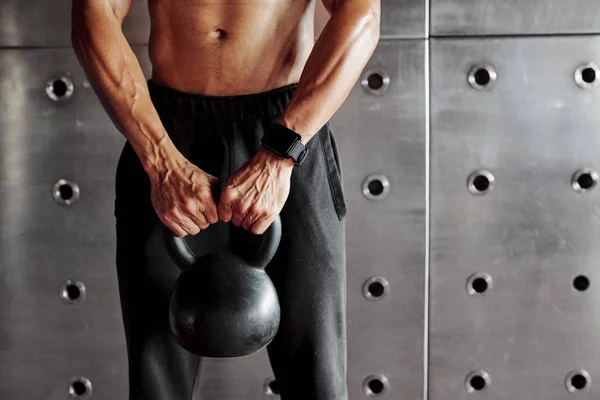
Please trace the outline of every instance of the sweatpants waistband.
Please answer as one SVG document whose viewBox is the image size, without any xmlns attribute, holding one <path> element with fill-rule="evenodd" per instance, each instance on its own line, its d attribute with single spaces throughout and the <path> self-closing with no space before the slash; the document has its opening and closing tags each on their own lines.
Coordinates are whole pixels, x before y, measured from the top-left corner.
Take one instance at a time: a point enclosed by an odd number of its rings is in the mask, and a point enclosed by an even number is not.
<svg viewBox="0 0 600 400">
<path fill-rule="evenodd" d="M 232 96 L 212 96 L 183 92 L 162 86 L 149 79 L 148 84 L 149 92 L 155 107 L 161 115 L 167 114 L 175 116 L 231 121 L 276 117 L 282 113 L 287 106 L 298 84 L 292 84 L 261 93 Z"/>
</svg>

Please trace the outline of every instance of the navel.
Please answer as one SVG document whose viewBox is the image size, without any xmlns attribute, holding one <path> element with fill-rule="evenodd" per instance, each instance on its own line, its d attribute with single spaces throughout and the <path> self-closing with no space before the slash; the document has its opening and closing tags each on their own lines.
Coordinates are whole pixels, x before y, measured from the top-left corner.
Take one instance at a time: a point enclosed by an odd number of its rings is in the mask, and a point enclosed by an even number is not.
<svg viewBox="0 0 600 400">
<path fill-rule="evenodd" d="M 227 37 L 227 32 L 222 29 L 216 29 L 212 34 L 215 38 L 220 39 L 226 39 Z"/>
</svg>

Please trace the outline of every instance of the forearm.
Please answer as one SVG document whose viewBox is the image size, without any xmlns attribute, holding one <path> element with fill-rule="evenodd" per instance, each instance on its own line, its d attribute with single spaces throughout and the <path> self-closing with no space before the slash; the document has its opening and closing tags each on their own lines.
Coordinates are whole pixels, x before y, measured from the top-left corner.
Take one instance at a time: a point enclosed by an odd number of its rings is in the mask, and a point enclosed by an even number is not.
<svg viewBox="0 0 600 400">
<path fill-rule="evenodd" d="M 380 6 L 378 0 L 363 0 L 359 1 L 346 1 L 334 13 L 318 39 L 303 71 L 293 98 L 278 122 L 302 135 L 302 142 L 306 144 L 323 125 L 328 121 L 344 102 L 375 49 L 379 39 Z"/>
<path fill-rule="evenodd" d="M 109 116 L 117 128 L 130 143 L 147 171 L 153 170 L 177 153 L 175 147 L 167 134 L 151 101 L 145 77 L 138 61 L 122 32 L 122 18 L 114 13 L 111 7 L 106 2 L 84 1 L 74 1 L 73 6 L 72 31 L 72 42 L 78 58 L 93 88 Z"/>
</svg>

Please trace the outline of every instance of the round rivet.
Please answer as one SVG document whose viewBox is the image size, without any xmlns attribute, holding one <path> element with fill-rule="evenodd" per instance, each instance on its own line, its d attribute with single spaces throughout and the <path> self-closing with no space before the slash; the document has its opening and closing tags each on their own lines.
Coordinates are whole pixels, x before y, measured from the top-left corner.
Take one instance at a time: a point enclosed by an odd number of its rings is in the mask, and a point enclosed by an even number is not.
<svg viewBox="0 0 600 400">
<path fill-rule="evenodd" d="M 86 289 L 84 284 L 80 282 L 69 279 L 62 284 L 60 290 L 60 296 L 65 302 L 70 303 L 76 303 L 81 302 L 84 298 L 86 293 Z"/>
<path fill-rule="evenodd" d="M 52 193 L 54 200 L 58 203 L 62 205 L 70 205 L 79 199 L 80 191 L 79 187 L 77 183 L 68 181 L 64 179 L 59 179 L 53 186 Z"/>
<path fill-rule="evenodd" d="M 584 291 L 588 290 L 590 286 L 590 282 L 589 278 L 583 275 L 578 275 L 573 281 L 573 285 L 576 290 L 580 291 Z"/>
<path fill-rule="evenodd" d="M 480 392 L 484 390 L 491 385 L 491 379 L 489 374 L 482 370 L 478 370 L 480 371 L 475 371 L 469 374 L 465 380 L 465 387 L 468 393 Z"/>
<path fill-rule="evenodd" d="M 264 386 L 264 390 L 266 395 L 270 397 L 276 397 L 280 395 L 280 390 L 277 382 L 272 376 L 265 381 Z"/>
<path fill-rule="evenodd" d="M 595 170 L 588 168 L 582 168 L 574 173 L 572 177 L 571 182 L 573 190 L 580 193 L 591 190 L 595 187 L 598 180 L 598 174 Z"/>
<path fill-rule="evenodd" d="M 468 74 L 468 81 L 471 86 L 475 89 L 479 91 L 487 91 L 491 89 L 494 85 L 497 79 L 497 74 L 495 70 L 491 65 L 487 64 L 481 65 L 476 65 L 472 67 Z"/>
<path fill-rule="evenodd" d="M 385 278 L 376 276 L 371 278 L 367 279 L 363 285 L 363 294 L 368 300 L 373 301 L 377 301 L 382 299 L 388 294 L 389 290 L 389 283 Z"/>
<path fill-rule="evenodd" d="M 378 174 L 367 177 L 363 183 L 362 190 L 364 196 L 370 200 L 380 200 L 386 197 L 389 192 L 390 188 L 390 183 L 388 179 L 383 175 Z"/>
<path fill-rule="evenodd" d="M 361 79 L 361 85 L 366 92 L 370 94 L 378 96 L 382 95 L 386 93 L 390 85 L 390 78 L 388 74 L 381 69 L 377 68 L 373 68 L 365 71 Z"/>
<path fill-rule="evenodd" d="M 45 89 L 48 96 L 51 100 L 56 101 L 63 101 L 67 99 L 72 96 L 74 88 L 73 82 L 66 76 L 61 76 L 63 77 L 54 78 L 47 81 Z"/>
<path fill-rule="evenodd" d="M 483 195 L 489 193 L 493 188 L 495 181 L 495 179 L 492 173 L 486 170 L 477 170 L 468 177 L 467 184 L 468 189 L 472 194 L 477 195 Z"/>
<path fill-rule="evenodd" d="M 378 397 L 383 396 L 387 392 L 389 388 L 389 384 L 388 379 L 383 375 L 379 374 L 375 374 L 367 377 L 363 382 L 363 390 L 366 396 L 373 397 Z"/>
<path fill-rule="evenodd" d="M 470 276 L 467 281 L 467 291 L 471 296 L 483 295 L 493 288 L 493 282 L 492 278 L 489 274 L 485 273 L 477 273 Z"/>
<path fill-rule="evenodd" d="M 581 393 L 586 391 L 590 388 L 592 381 L 590 374 L 586 370 L 580 369 L 569 372 L 565 380 L 565 384 L 567 391 L 573 394 Z"/>
<path fill-rule="evenodd" d="M 583 89 L 589 89 L 597 85 L 600 79 L 598 67 L 594 63 L 590 63 L 584 64 L 577 67 L 574 74 L 574 78 L 577 85 Z"/>
<path fill-rule="evenodd" d="M 92 393 L 92 385 L 90 381 L 86 378 L 82 377 L 78 377 L 73 379 L 72 379 L 69 385 L 69 393 L 72 398 L 80 399 L 84 399 L 90 397 Z"/>
</svg>

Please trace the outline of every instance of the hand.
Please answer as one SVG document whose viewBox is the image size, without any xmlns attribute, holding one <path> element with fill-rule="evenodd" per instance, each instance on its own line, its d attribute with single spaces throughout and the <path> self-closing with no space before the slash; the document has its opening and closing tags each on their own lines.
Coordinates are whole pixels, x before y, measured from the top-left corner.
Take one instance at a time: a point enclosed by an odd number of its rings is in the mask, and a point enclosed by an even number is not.
<svg viewBox="0 0 600 400">
<path fill-rule="evenodd" d="M 221 193 L 218 209 L 219 217 L 224 222 L 231 222 L 235 225 L 251 231 L 255 234 L 263 234 L 283 208 L 290 191 L 290 179 L 294 164 L 293 160 L 283 158 L 261 147 L 255 156 L 248 161 L 228 179 L 227 184 Z"/>
<path fill-rule="evenodd" d="M 187 160 L 183 155 L 179 154 L 162 161 L 161 167 L 149 174 L 151 182 L 151 197 L 154 208 L 161 221 L 179 237 L 183 237 L 187 235 L 194 235 L 205 229 L 211 224 L 218 222 L 217 207 L 213 195 L 213 190 L 218 184 L 218 178 L 206 173 Z"/>
</svg>

